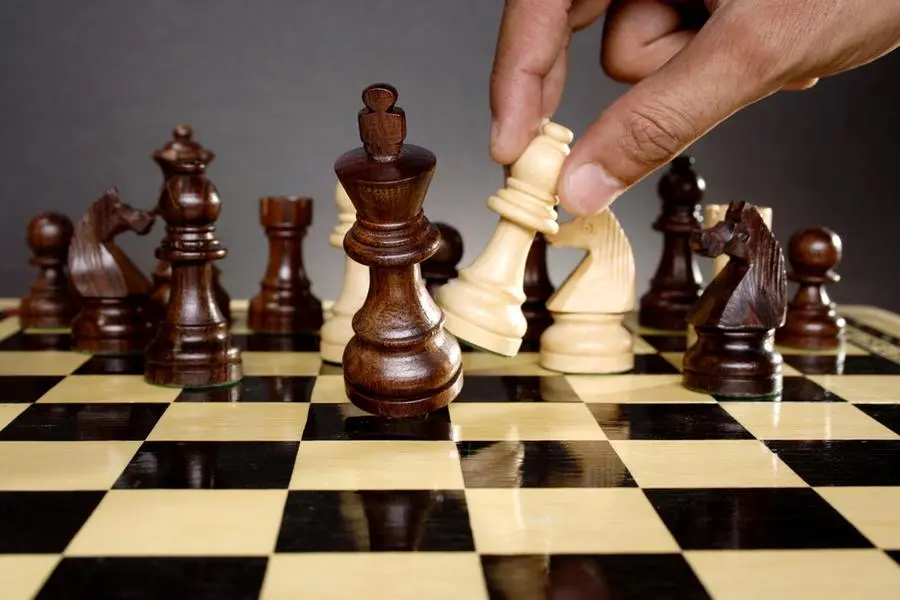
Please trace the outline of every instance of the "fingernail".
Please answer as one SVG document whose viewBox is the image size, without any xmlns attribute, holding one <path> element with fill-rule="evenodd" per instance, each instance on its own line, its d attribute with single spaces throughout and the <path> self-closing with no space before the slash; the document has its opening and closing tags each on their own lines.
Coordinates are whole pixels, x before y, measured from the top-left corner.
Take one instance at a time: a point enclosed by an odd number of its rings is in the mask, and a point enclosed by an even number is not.
<svg viewBox="0 0 900 600">
<path fill-rule="evenodd" d="M 622 182 L 608 174 L 604 169 L 595 163 L 586 163 L 577 167 L 564 178 L 558 191 L 564 206 L 575 216 L 589 216 L 597 213 L 611 204 L 624 190 L 624 186 Z"/>
</svg>

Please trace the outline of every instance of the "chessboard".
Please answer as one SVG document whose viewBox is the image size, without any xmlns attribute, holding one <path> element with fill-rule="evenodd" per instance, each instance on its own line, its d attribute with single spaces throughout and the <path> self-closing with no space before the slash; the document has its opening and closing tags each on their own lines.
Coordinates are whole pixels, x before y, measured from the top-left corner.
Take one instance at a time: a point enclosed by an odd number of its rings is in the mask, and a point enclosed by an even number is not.
<svg viewBox="0 0 900 600">
<path fill-rule="evenodd" d="M 636 367 L 623 375 L 566 376 L 542 370 L 533 351 L 510 358 L 473 350 L 464 352 L 465 384 L 456 401 L 423 419 L 387 419 L 365 414 L 346 401 L 340 368 L 322 364 L 315 336 L 251 334 L 245 323 L 246 304 L 234 302 L 232 332 L 243 353 L 245 377 L 237 386 L 195 392 L 144 383 L 142 359 L 105 357 L 72 351 L 68 332 L 23 332 L 13 309 L 0 322 L 0 579 L 3 600 L 78 598 L 105 599 L 504 599 L 586 598 L 673 599 L 900 598 L 900 317 L 872 307 L 842 306 L 848 336 L 842 351 L 802 352 L 785 349 L 784 392 L 769 400 L 727 401 L 684 389 L 678 372 L 686 337 L 626 324 L 635 336 Z"/>
</svg>

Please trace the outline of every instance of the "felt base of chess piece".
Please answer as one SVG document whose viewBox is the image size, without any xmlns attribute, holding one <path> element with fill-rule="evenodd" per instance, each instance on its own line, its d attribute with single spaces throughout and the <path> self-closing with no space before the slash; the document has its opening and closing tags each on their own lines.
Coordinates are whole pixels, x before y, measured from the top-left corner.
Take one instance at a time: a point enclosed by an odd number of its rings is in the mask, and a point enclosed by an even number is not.
<svg viewBox="0 0 900 600">
<path fill-rule="evenodd" d="M 142 353 L 150 342 L 154 328 L 147 306 L 147 296 L 133 296 L 120 298 L 83 298 L 82 308 L 72 322 L 71 327 L 72 342 L 74 350 L 96 354 L 120 355 Z"/>
<path fill-rule="evenodd" d="M 572 314 L 558 313 L 553 315 L 554 323 L 545 331 L 540 339 L 539 364 L 546 369 L 559 372 L 589 374 L 622 373 L 634 369 L 634 351 L 633 336 L 622 324 L 625 315 L 617 314 Z"/>
<path fill-rule="evenodd" d="M 756 330 L 728 331 L 715 328 L 696 327 L 697 341 L 683 354 L 683 384 L 686 388 L 703 393 L 725 397 L 769 397 L 781 394 L 783 382 L 783 357 L 774 347 L 774 330 Z"/>
<path fill-rule="evenodd" d="M 71 286 L 65 270 L 69 244 L 73 234 L 73 224 L 69 218 L 58 213 L 46 212 L 38 215 L 30 221 L 27 231 L 27 242 L 34 256 L 28 262 L 39 269 L 39 273 L 29 290 L 21 299 L 19 305 L 19 321 L 21 329 L 56 329 L 69 327 L 72 320 L 79 310 L 79 297 Z"/>
</svg>

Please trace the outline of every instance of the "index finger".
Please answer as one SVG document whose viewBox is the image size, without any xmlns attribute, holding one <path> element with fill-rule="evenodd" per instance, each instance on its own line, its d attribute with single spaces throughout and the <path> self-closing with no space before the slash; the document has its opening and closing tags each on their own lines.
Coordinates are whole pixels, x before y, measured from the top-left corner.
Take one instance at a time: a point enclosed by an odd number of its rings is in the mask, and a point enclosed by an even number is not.
<svg viewBox="0 0 900 600">
<path fill-rule="evenodd" d="M 490 100 L 492 116 L 491 153 L 494 160 L 502 164 L 514 162 L 537 132 L 543 118 L 542 103 L 544 78 L 550 73 L 567 43 L 570 32 L 568 12 L 572 0 L 507 0 L 504 9 L 491 77 Z"/>
</svg>

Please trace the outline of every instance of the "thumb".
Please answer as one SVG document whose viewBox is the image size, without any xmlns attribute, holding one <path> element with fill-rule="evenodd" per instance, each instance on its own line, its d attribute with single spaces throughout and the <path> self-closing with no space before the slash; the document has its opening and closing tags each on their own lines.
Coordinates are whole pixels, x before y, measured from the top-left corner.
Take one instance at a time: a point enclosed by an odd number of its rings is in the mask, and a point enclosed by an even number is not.
<svg viewBox="0 0 900 600">
<path fill-rule="evenodd" d="M 671 160 L 705 133 L 740 109 L 777 91 L 783 78 L 779 70 L 782 55 L 773 40 L 767 40 L 762 47 L 747 35 L 753 29 L 745 23 L 736 31 L 729 31 L 732 27 L 721 24 L 715 14 L 689 43 L 665 65 L 633 87 L 609 106 L 576 142 L 560 173 L 558 188 L 560 203 L 571 215 L 584 216 L 596 213 L 605 208 L 628 188 Z"/>
</svg>

